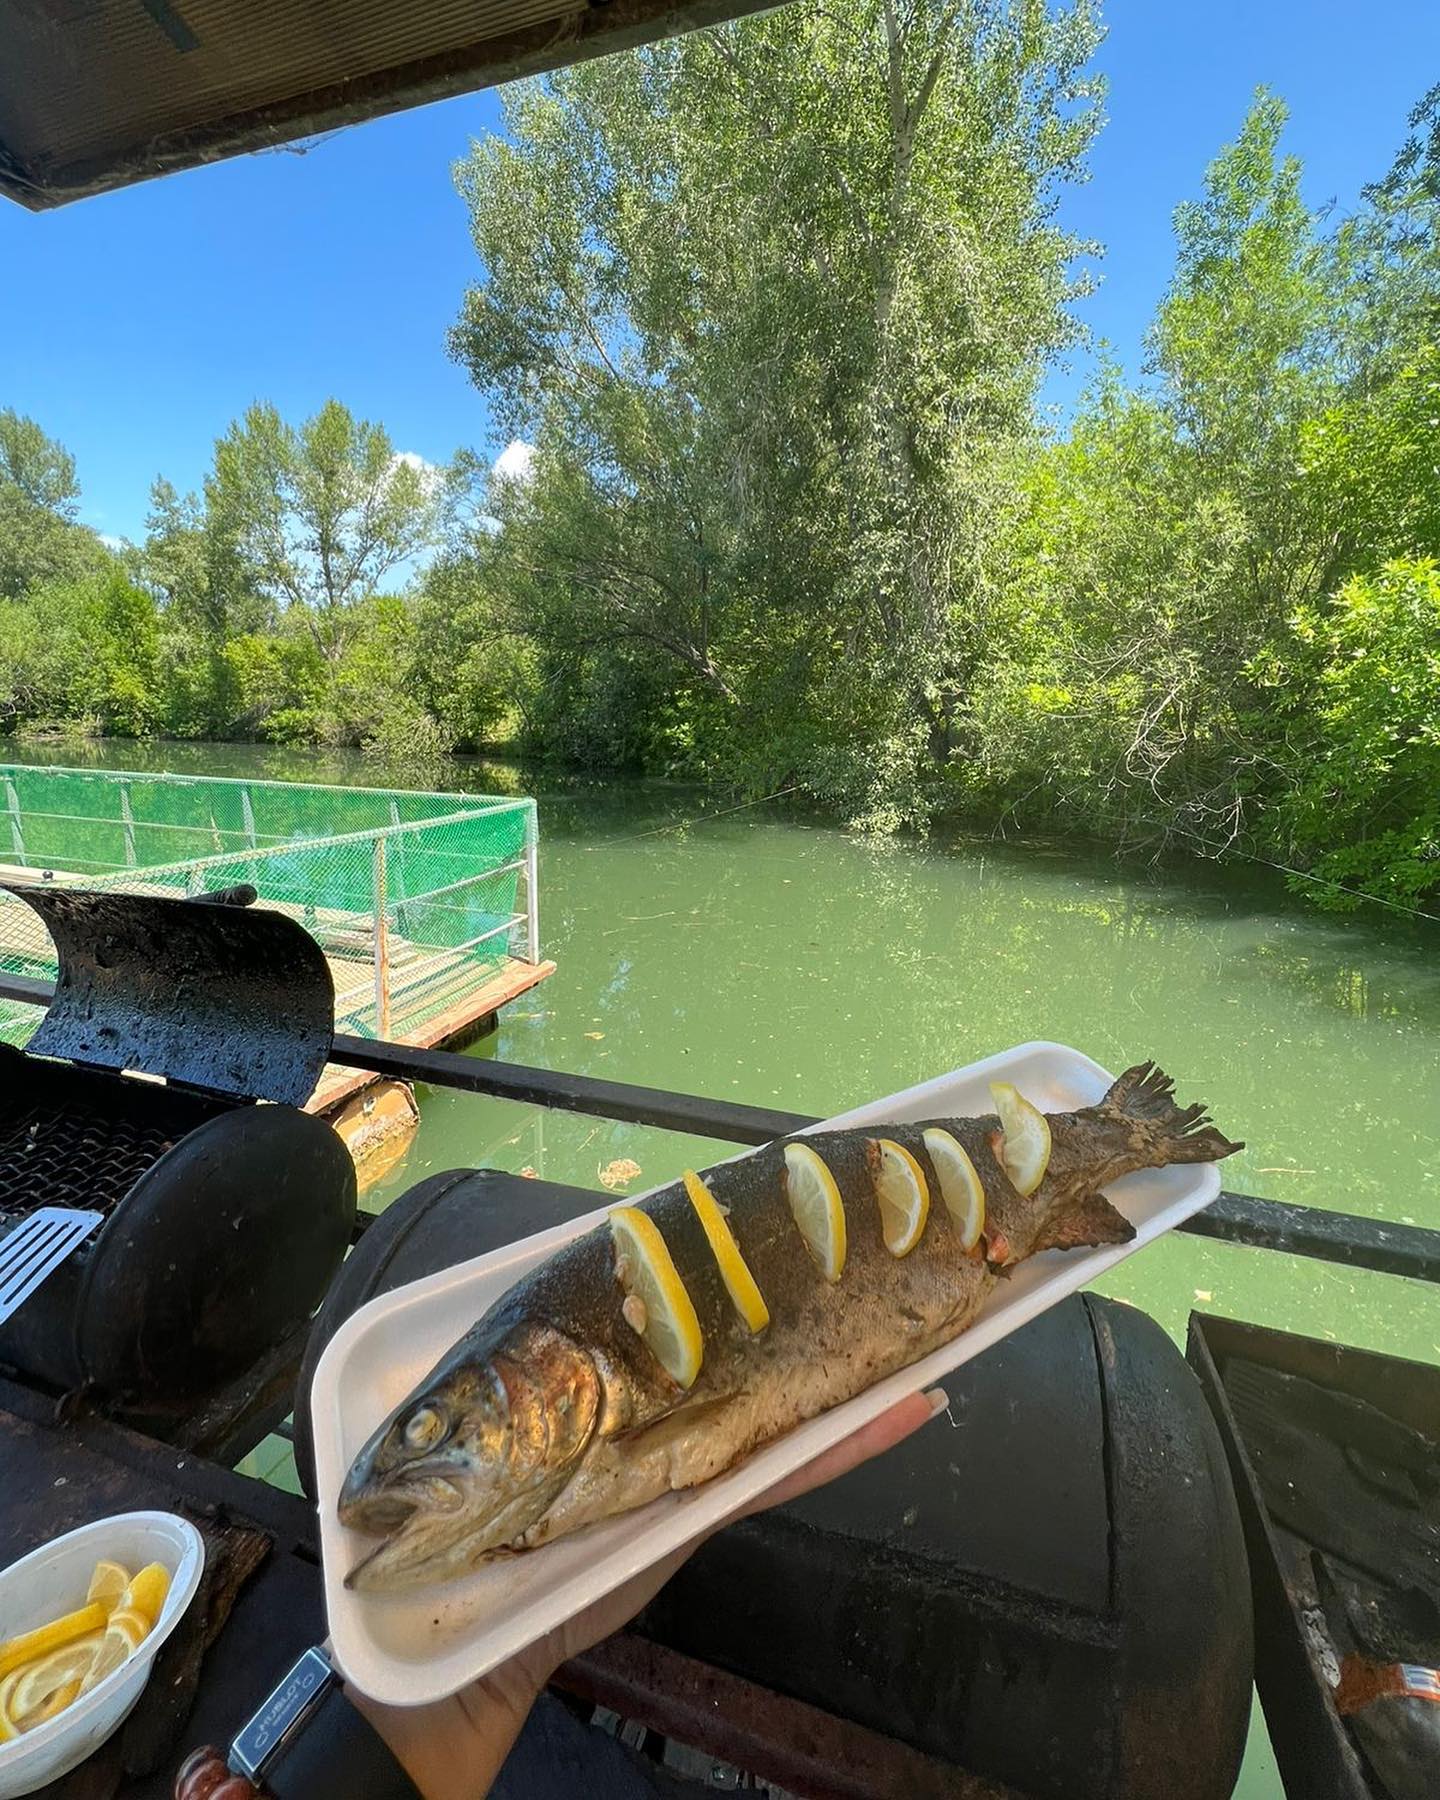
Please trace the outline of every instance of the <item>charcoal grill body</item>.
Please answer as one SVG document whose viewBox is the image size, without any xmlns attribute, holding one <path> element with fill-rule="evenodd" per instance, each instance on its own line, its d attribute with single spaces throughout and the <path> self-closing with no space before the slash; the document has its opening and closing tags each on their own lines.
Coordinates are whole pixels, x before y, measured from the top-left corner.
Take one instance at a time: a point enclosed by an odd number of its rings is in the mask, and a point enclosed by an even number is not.
<svg viewBox="0 0 1440 1800">
<path fill-rule="evenodd" d="M 91 1207 L 105 1215 L 101 1227 L 0 1329 L 0 1362 L 58 1390 L 92 1389 L 117 1409 L 157 1413 L 183 1409 L 232 1380 L 297 1328 L 318 1304 L 344 1256 L 355 1214 L 356 1174 L 345 1146 L 326 1123 L 299 1110 L 325 1065 L 333 1032 L 333 986 L 324 956 L 300 925 L 278 913 L 153 897 L 18 886 L 11 888 L 43 918 L 56 944 L 60 971 L 52 1006 L 24 1052 L 5 1047 L 0 1055 L 0 1235 L 41 1205 Z"/>
</svg>

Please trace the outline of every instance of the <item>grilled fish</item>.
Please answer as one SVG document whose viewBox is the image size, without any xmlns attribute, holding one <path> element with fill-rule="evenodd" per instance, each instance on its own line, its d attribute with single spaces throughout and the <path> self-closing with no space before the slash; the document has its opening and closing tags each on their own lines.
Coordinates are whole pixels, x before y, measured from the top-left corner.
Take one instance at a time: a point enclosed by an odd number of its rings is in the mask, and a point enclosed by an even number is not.
<svg viewBox="0 0 1440 1800">
<path fill-rule="evenodd" d="M 359 1589 L 392 1590 L 453 1578 L 500 1554 L 525 1549 L 719 1474 L 754 1449 L 951 1340 L 972 1322 L 998 1277 L 1039 1251 L 1129 1241 L 1135 1230 L 1099 1190 L 1134 1169 L 1219 1159 L 1238 1149 L 1209 1124 L 1203 1106 L 1177 1107 L 1170 1079 L 1149 1063 L 1122 1074 L 1099 1105 L 1048 1116 L 1050 1155 L 1037 1187 L 1024 1194 L 1007 1173 L 1005 1132 L 997 1116 L 881 1126 L 781 1140 L 703 1174 L 750 1287 L 743 1288 L 684 1182 L 664 1187 L 635 1210 L 647 1215 L 699 1333 L 699 1369 L 673 1374 L 656 1354 L 635 1296 L 623 1235 L 606 1223 L 562 1248 L 514 1285 L 441 1361 L 356 1456 L 338 1502 L 343 1524 L 383 1540 L 348 1577 Z M 795 1145 L 804 1143 L 823 1161 L 843 1206 L 843 1268 L 823 1270 L 792 1213 Z M 899 1146 L 925 1190 L 936 1197 L 916 1242 L 903 1256 L 888 1250 L 877 1193 L 882 1145 Z M 983 1197 L 983 1228 L 974 1247 L 941 1198 L 941 1176 L 926 1144 L 926 1129 L 946 1131 L 965 1151 Z"/>
</svg>

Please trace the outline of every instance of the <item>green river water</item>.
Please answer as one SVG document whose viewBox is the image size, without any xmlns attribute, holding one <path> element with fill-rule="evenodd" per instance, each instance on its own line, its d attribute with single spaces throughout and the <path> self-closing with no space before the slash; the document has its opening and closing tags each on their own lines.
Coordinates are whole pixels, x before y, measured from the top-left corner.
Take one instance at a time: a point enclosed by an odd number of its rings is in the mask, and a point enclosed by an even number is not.
<svg viewBox="0 0 1440 1800">
<path fill-rule="evenodd" d="M 1440 1227 L 1440 926 L 1366 908 L 1353 917 L 1326 916 L 1292 896 L 1271 873 L 1194 861 L 1158 869 L 1122 864 L 1092 849 L 959 838 L 877 842 L 765 806 L 706 818 L 722 802 L 668 784 L 568 783 L 462 760 L 452 784 L 472 791 L 531 791 L 540 799 L 542 947 L 559 972 L 509 1009 L 479 1055 L 825 1115 L 1031 1038 L 1071 1043 L 1112 1069 L 1152 1056 L 1176 1077 L 1182 1099 L 1204 1098 L 1223 1130 L 1248 1144 L 1222 1171 L 1230 1190 Z M 1113 1270 L 1103 1289 L 1147 1309 L 1180 1337 L 1193 1307 L 1431 1361 L 1440 1360 L 1440 1306 L 1424 1285 L 1173 1235 Z M 405 1163 L 366 1199 L 375 1206 L 433 1170 L 484 1163 L 592 1186 L 611 1161 L 630 1157 L 642 1171 L 620 1192 L 638 1192 L 731 1148 L 589 1118 L 433 1090 L 422 1094 L 422 1125 Z M 386 772 L 356 754 L 234 746 L 113 744 L 19 750 L 27 759 L 381 785 Z M 1278 1793 L 1258 1734 L 1241 1792 L 1250 1800 Z"/>
</svg>

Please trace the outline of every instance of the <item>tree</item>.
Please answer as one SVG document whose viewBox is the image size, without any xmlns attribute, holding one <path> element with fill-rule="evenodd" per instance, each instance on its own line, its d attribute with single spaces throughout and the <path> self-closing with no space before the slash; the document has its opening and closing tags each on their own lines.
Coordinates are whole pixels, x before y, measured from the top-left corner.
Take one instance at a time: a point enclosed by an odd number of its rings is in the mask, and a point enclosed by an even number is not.
<svg viewBox="0 0 1440 1800">
<path fill-rule="evenodd" d="M 356 418 L 334 399 L 297 429 L 285 423 L 272 405 L 255 405 L 216 443 L 213 469 L 205 483 L 206 528 L 251 574 L 259 590 L 300 620 L 330 669 L 336 668 L 360 625 L 359 605 L 374 594 L 389 571 L 438 543 L 455 498 L 456 477 L 449 468 L 432 468 L 397 452 L 382 426 Z"/>
<path fill-rule="evenodd" d="M 0 483 L 16 492 L 22 499 L 62 520 L 74 521 L 80 492 L 73 456 L 56 440 L 49 438 L 35 421 L 8 408 L 0 411 Z"/>
<path fill-rule="evenodd" d="M 452 343 L 507 430 L 533 435 L 540 449 L 532 482 L 505 497 L 497 575 L 512 617 L 583 689 L 582 661 L 650 668 L 687 723 L 693 765 L 762 781 L 794 772 L 854 812 L 915 812 L 915 786 L 946 748 L 947 720 L 974 673 L 972 637 L 955 619 L 987 603 L 987 555 L 1005 498 L 996 481 L 1008 447 L 1031 429 L 1031 400 L 1046 357 L 1071 337 L 1069 264 L 1078 247 L 1052 217 L 1058 188 L 1078 176 L 1097 121 L 1084 65 L 1099 35 L 1088 7 L 968 0 L 932 7 L 866 0 L 841 12 L 804 0 L 781 11 L 566 71 L 507 99 L 508 138 L 479 145 L 457 173 L 486 275 L 469 291 Z"/>
<path fill-rule="evenodd" d="M 73 457 L 58 441 L 47 436 L 37 422 L 8 408 L 0 411 L 0 597 L 15 597 L 44 582 L 74 580 L 113 565 L 113 560 L 94 533 L 75 522 L 80 491 Z"/>
<path fill-rule="evenodd" d="M 127 736 L 144 735 L 161 724 L 158 670 L 158 630 L 153 600 L 113 566 L 110 572 L 67 583 L 50 583 L 22 599 L 0 602 L 0 662 L 7 698 L 21 716 L 69 722 L 92 722 L 100 730 Z"/>
<path fill-rule="evenodd" d="M 248 566 L 233 533 L 226 532 L 194 493 L 180 494 L 165 477 L 157 477 L 151 487 L 146 539 L 140 555 L 140 569 L 174 625 L 205 640 L 222 641 L 229 636 L 268 629 L 276 620 L 274 600 L 260 590 L 258 574 Z"/>
<path fill-rule="evenodd" d="M 1279 153 L 1287 112 L 1283 102 L 1261 89 L 1234 143 L 1225 147 L 1206 172 L 1201 198 L 1176 209 L 1177 267 L 1150 335 L 1152 369 L 1177 432 L 1197 460 L 1196 476 L 1209 493 L 1226 492 L 1248 520 L 1246 556 L 1239 574 L 1250 611 L 1282 619 L 1294 605 L 1330 588 L 1341 572 L 1341 539 L 1320 516 L 1298 452 L 1303 424 L 1343 395 L 1356 372 L 1352 354 L 1353 271 L 1347 234 L 1324 238 L 1319 219 L 1303 201 L 1299 160 Z"/>
</svg>

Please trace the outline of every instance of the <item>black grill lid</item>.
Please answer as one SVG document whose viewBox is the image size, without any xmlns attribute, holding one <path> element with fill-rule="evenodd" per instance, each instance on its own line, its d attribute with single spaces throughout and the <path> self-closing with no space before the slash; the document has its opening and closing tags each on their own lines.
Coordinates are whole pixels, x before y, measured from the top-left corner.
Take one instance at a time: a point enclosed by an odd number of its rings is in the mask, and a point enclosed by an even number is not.
<svg viewBox="0 0 1440 1800">
<path fill-rule="evenodd" d="M 333 981 L 323 953 L 304 928 L 284 914 L 201 901 L 37 885 L 0 883 L 39 914 L 55 941 L 59 970 L 54 999 L 27 1048 L 34 1053 L 101 1069 L 144 1071 L 184 1087 L 214 1095 L 302 1104 L 310 1097 L 328 1058 L 334 1030 Z"/>
</svg>

